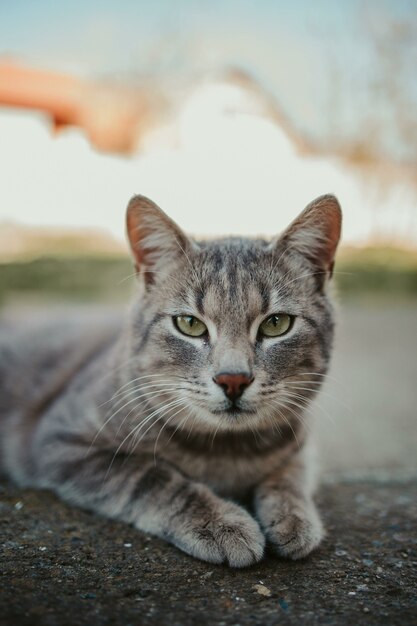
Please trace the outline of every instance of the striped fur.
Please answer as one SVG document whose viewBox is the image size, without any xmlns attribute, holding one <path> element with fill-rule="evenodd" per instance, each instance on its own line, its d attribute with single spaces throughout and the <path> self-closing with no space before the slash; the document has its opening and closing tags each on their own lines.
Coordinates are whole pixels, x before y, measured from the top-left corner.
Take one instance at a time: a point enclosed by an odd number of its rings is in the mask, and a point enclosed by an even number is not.
<svg viewBox="0 0 417 626">
<path fill-rule="evenodd" d="M 319 390 L 328 367 L 333 337 L 333 315 L 327 287 L 340 234 L 341 212 L 334 196 L 323 196 L 309 205 L 281 236 L 271 242 L 234 237 L 211 241 L 192 241 L 152 201 L 137 195 L 129 204 L 127 214 L 128 233 L 137 272 L 137 296 L 127 318 L 63 320 L 0 330 L 0 427 L 3 469 L 21 485 L 52 489 L 69 502 L 127 522 L 167 540 L 199 559 L 241 567 L 260 560 L 266 539 L 278 554 L 296 559 L 306 555 L 319 544 L 323 531 L 312 497 L 310 469 L 307 462 L 309 405 Z M 288 333 L 279 338 L 260 337 L 259 326 L 269 315 L 286 312 L 295 319 Z M 234 402 L 213 379 L 222 372 L 247 374 L 252 382 Z M 183 335 L 172 320 L 179 315 L 193 315 L 205 323 L 209 332 L 200 338 Z M 251 514 L 238 501 L 249 503 Z"/>
</svg>

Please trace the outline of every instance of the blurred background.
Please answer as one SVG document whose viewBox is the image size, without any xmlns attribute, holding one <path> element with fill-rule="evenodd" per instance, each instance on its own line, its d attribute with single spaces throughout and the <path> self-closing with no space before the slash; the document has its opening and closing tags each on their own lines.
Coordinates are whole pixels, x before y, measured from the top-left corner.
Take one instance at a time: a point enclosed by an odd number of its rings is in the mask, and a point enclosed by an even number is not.
<svg viewBox="0 0 417 626">
<path fill-rule="evenodd" d="M 3 315 L 30 314 L 64 306 L 111 306 L 128 302 L 135 284 L 124 238 L 124 210 L 133 193 L 147 194 L 187 231 L 203 237 L 218 234 L 274 235 L 282 230 L 315 196 L 335 192 L 344 208 L 344 235 L 335 274 L 339 320 L 331 378 L 316 407 L 322 461 L 327 477 L 417 473 L 417 332 L 417 4 L 412 0 L 291 1 L 281 0 L 187 0 L 56 2 L 42 0 L 0 4 L 0 305 Z"/>
</svg>

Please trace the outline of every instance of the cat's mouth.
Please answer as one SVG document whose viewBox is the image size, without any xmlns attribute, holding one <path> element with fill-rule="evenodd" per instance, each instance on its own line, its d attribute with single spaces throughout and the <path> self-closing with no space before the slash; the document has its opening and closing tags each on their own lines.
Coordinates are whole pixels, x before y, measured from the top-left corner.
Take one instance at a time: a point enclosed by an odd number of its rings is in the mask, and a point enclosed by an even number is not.
<svg viewBox="0 0 417 626">
<path fill-rule="evenodd" d="M 256 413 L 256 410 L 252 408 L 244 407 L 238 405 L 234 403 L 229 405 L 230 406 L 218 409 L 212 409 L 211 411 L 213 414 L 222 416 L 227 415 L 228 417 L 235 418 L 246 415 L 252 415 Z"/>
</svg>

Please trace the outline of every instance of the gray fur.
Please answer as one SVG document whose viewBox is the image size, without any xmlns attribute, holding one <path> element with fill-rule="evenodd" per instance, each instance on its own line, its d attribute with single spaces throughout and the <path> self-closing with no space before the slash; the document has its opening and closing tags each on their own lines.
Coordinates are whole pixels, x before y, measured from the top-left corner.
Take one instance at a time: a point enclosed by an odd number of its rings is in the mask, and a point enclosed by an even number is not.
<svg viewBox="0 0 417 626">
<path fill-rule="evenodd" d="M 309 403 L 319 390 L 329 363 L 333 333 L 333 316 L 327 286 L 340 233 L 341 212 L 334 196 L 324 196 L 311 203 L 280 237 L 271 242 L 238 238 L 198 242 L 191 240 L 151 201 L 138 195 L 128 205 L 128 232 L 137 271 L 137 297 L 126 319 L 63 320 L 34 327 L 0 329 L 0 424 L 2 468 L 20 485 L 52 489 L 68 502 L 135 525 L 139 529 L 160 536 L 200 559 L 240 567 L 261 560 L 266 539 L 278 554 L 293 558 L 303 557 L 319 544 L 324 532 L 312 498 L 306 452 Z M 234 406 L 213 378 L 221 372 L 252 374 L 253 380 Z M 296 316 L 292 329 L 283 337 L 261 339 L 257 331 L 264 318 L 279 312 Z M 208 335 L 200 338 L 184 336 L 175 326 L 172 317 L 191 314 L 206 323 Z M 237 502 L 241 500 L 252 502 L 252 515 Z"/>
</svg>

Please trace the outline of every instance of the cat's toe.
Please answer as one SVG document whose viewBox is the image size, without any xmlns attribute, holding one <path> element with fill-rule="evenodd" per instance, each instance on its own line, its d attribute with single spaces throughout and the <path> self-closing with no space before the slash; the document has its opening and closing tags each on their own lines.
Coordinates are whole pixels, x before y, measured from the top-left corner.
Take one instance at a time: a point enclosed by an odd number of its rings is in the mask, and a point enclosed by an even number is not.
<svg viewBox="0 0 417 626">
<path fill-rule="evenodd" d="M 231 510 L 221 516 L 211 520 L 200 527 L 194 527 L 192 534 L 188 539 L 187 544 L 182 543 L 180 547 L 197 558 L 214 563 L 226 563 L 233 567 L 247 567 L 257 562 L 263 557 L 265 542 L 265 538 L 256 520 L 247 513 L 235 505 L 231 505 Z"/>
<path fill-rule="evenodd" d="M 182 541 L 175 542 L 177 546 L 189 554 L 201 560 L 217 564 L 223 563 L 225 559 L 224 552 L 216 540 L 212 531 L 205 526 L 194 528 L 186 542 Z"/>
<path fill-rule="evenodd" d="M 214 533 L 215 538 L 222 550 L 226 561 L 232 567 L 244 567 L 249 566 L 259 561 L 263 556 L 265 544 L 265 538 L 257 522 L 248 515 L 248 519 L 243 521 L 233 522 L 233 521 L 221 523 L 216 529 Z"/>
<path fill-rule="evenodd" d="M 273 550 L 281 556 L 293 559 L 299 559 L 305 557 L 319 545 L 324 535 L 323 526 L 318 516 L 304 517 L 294 514 L 290 514 L 270 527 L 267 532 L 267 538 Z"/>
</svg>

